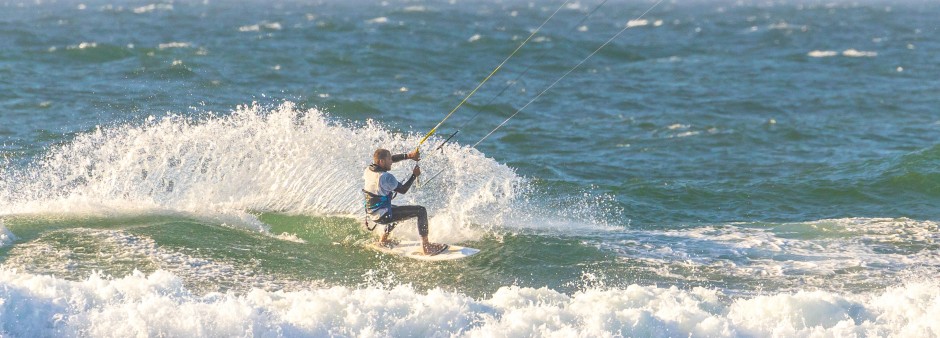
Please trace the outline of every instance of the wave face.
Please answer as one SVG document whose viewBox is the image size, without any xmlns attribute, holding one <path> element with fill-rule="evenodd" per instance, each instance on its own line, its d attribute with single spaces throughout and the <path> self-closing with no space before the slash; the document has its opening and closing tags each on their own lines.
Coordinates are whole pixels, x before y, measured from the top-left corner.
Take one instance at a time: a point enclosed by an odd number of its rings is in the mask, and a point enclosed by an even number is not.
<svg viewBox="0 0 940 338">
<path fill-rule="evenodd" d="M 68 281 L 49 276 L 18 273 L 5 269 L 0 270 L 0 282 L 5 286 L 0 292 L 0 318 L 4 335 L 23 336 L 39 335 L 92 336 L 162 335 L 203 337 L 222 336 L 437 336 L 485 337 L 502 336 L 594 337 L 605 336 L 688 336 L 711 337 L 761 336 L 927 336 L 940 334 L 940 327 L 935 319 L 940 315 L 940 286 L 935 282 L 919 282 L 886 289 L 882 293 L 841 295 L 822 291 L 811 291 L 730 299 L 715 289 L 697 288 L 691 290 L 633 285 L 620 289 L 588 289 L 568 295 L 545 288 L 502 287 L 490 296 L 478 299 L 436 288 L 423 293 L 408 286 L 359 288 L 337 287 L 294 292 L 273 292 L 257 289 L 244 294 L 224 293 L 194 294 L 184 287 L 178 277 L 160 270 L 148 275 L 138 272 L 116 280 L 94 275 L 83 281 Z"/>
</svg>

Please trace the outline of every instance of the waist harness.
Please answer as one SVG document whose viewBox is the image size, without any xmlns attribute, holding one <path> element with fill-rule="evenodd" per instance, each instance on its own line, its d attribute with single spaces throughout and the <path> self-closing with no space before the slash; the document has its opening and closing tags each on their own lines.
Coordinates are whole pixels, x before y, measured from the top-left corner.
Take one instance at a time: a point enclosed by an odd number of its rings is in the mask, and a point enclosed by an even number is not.
<svg viewBox="0 0 940 338">
<path fill-rule="evenodd" d="M 389 225 L 387 221 L 382 221 L 392 219 L 392 208 L 391 201 L 397 194 L 393 192 L 388 195 L 377 195 L 363 189 L 364 197 L 364 208 L 367 214 L 365 217 L 364 224 L 369 231 L 373 231 L 378 224 L 384 224 Z M 385 207 L 387 211 L 383 216 L 376 220 L 373 220 L 374 225 L 370 227 L 369 224 L 369 214 Z"/>
</svg>

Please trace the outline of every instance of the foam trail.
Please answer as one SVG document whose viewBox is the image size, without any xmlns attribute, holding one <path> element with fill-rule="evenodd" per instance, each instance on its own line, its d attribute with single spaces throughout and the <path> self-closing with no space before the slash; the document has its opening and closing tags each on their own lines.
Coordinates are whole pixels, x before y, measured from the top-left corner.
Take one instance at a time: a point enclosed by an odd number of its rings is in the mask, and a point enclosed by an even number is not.
<svg viewBox="0 0 940 338">
<path fill-rule="evenodd" d="M 130 336 L 134 335 L 207 336 L 400 336 L 404 335 L 484 337 L 497 336 L 595 337 L 602 336 L 700 336 L 704 337 L 791 336 L 937 336 L 940 332 L 940 285 L 935 282 L 914 282 L 868 294 L 840 294 L 821 291 L 804 291 L 735 299 L 709 288 L 684 289 L 634 285 L 617 289 L 588 289 L 568 295 L 546 288 L 502 287 L 489 297 L 475 299 L 463 294 L 437 289 L 421 292 L 409 286 L 356 288 L 337 287 L 288 292 L 254 289 L 245 293 L 210 293 L 199 296 L 184 287 L 180 278 L 163 270 L 147 275 L 138 272 L 116 280 L 95 274 L 82 281 L 67 281 L 50 276 L 27 274 L 0 267 L 0 322 L 17 324 L 3 326 L 3 336 Z"/>
</svg>

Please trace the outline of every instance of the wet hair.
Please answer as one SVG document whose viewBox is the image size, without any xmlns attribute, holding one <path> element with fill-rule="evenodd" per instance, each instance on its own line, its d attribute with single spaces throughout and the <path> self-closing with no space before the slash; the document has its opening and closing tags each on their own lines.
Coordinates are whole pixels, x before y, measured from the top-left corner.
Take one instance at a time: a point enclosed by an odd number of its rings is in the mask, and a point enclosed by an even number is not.
<svg viewBox="0 0 940 338">
<path fill-rule="evenodd" d="M 381 148 L 377 149 L 376 149 L 373 155 L 373 163 L 378 163 L 380 159 L 388 157 L 391 157 L 391 154 L 389 150 Z"/>
</svg>

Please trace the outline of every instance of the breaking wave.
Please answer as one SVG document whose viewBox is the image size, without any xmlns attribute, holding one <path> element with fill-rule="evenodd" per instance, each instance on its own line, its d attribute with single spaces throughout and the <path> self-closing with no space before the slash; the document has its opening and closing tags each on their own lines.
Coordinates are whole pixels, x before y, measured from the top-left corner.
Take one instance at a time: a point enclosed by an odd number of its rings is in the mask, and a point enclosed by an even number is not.
<svg viewBox="0 0 940 338">
<path fill-rule="evenodd" d="M 545 288 L 503 286 L 491 295 L 479 299 L 436 288 L 423 293 L 409 286 L 351 288 L 342 286 L 291 292 L 254 289 L 245 293 L 226 292 L 198 295 L 185 288 L 181 280 L 170 272 L 157 271 L 149 275 L 137 272 L 119 279 L 95 274 L 82 281 L 67 281 L 51 276 L 22 273 L 0 268 L 0 322 L 6 323 L 1 334 L 17 336 L 127 336 L 131 335 L 210 336 L 425 336 L 432 337 L 455 336 L 477 337 L 500 336 L 594 337 L 603 336 L 702 336 L 714 337 L 765 336 L 925 336 L 940 335 L 940 324 L 934 319 L 940 316 L 940 286 L 935 282 L 915 282 L 868 294 L 840 294 L 821 291 L 805 291 L 736 298 L 710 288 L 679 289 L 675 287 L 631 286 L 613 289 L 587 289 L 568 295 Z"/>
</svg>

